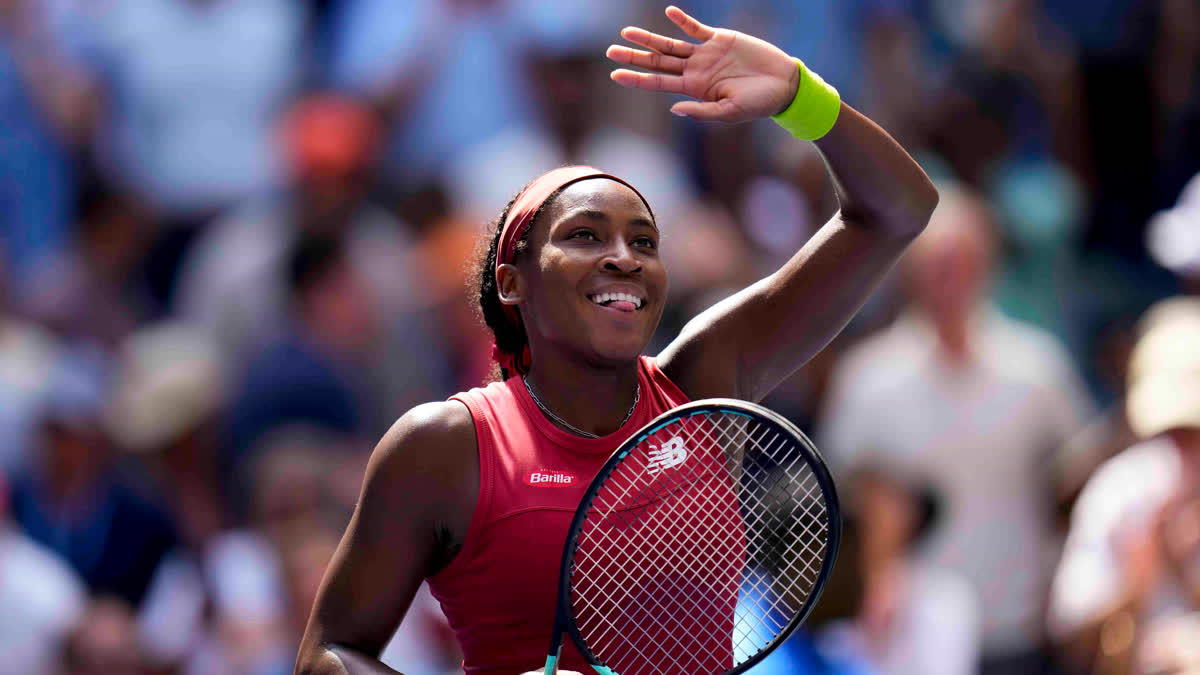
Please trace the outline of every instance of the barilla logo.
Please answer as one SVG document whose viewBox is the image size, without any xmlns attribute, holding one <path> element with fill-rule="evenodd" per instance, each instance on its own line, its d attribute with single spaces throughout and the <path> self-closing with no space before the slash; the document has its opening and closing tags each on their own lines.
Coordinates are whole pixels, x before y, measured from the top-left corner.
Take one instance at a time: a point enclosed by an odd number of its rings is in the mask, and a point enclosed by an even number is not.
<svg viewBox="0 0 1200 675">
<path fill-rule="evenodd" d="M 574 485 L 576 482 L 576 476 L 563 471 L 554 471 L 542 469 L 531 472 L 527 475 L 524 482 L 528 485 L 543 487 L 565 487 Z"/>
</svg>

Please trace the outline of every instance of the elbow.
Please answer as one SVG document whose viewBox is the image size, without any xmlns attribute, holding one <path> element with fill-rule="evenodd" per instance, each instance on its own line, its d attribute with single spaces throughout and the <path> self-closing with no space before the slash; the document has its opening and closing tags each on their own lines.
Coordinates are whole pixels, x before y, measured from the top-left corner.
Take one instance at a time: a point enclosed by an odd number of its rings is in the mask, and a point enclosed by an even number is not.
<svg viewBox="0 0 1200 675">
<path fill-rule="evenodd" d="M 913 237 L 919 235 L 929 223 L 940 199 L 938 190 L 927 177 L 922 176 L 922 184 L 916 189 L 908 207 L 910 224 L 913 229 Z"/>
<path fill-rule="evenodd" d="M 318 647 L 314 649 L 302 649 L 298 657 L 294 671 L 294 675 L 345 675 L 346 671 L 340 658 L 330 649 L 326 647 Z"/>
<path fill-rule="evenodd" d="M 841 217 L 843 221 L 866 227 L 884 235 L 890 240 L 911 241 L 921 234 L 928 224 L 939 201 L 939 193 L 935 186 L 922 174 L 919 181 L 901 193 L 892 197 L 888 202 L 871 205 L 842 204 Z"/>
<path fill-rule="evenodd" d="M 907 193 L 904 198 L 899 200 L 885 217 L 885 228 L 903 239 L 914 239 L 922 233 L 930 221 L 939 201 L 938 189 L 922 174 L 920 182 Z"/>
</svg>

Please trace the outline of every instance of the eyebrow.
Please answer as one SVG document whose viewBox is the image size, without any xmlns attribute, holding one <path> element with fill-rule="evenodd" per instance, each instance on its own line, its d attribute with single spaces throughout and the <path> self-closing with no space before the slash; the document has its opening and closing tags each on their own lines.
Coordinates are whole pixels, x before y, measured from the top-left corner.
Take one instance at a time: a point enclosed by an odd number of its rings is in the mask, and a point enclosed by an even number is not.
<svg viewBox="0 0 1200 675">
<path fill-rule="evenodd" d="M 566 219 L 578 216 L 582 216 L 592 220 L 598 220 L 607 221 L 611 219 L 608 214 L 604 212 L 591 209 L 582 209 L 567 214 Z M 659 228 L 650 220 L 643 217 L 635 217 L 629 221 L 630 225 L 647 227 L 657 232 Z"/>
</svg>

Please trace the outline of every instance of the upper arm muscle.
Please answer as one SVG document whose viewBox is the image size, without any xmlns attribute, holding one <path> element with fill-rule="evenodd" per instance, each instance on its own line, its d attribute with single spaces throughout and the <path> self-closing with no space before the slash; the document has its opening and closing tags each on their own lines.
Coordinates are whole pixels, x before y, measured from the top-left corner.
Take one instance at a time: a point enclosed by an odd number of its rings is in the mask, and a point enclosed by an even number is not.
<svg viewBox="0 0 1200 675">
<path fill-rule="evenodd" d="M 368 465 L 359 503 L 321 584 L 300 654 L 314 659 L 326 644 L 341 644 L 373 657 L 381 651 L 404 615 L 423 578 L 432 572 L 443 556 L 436 531 L 443 526 L 465 535 L 479 486 L 473 423 L 468 410 L 456 401 L 418 406 L 399 420 L 377 446 Z"/>
</svg>

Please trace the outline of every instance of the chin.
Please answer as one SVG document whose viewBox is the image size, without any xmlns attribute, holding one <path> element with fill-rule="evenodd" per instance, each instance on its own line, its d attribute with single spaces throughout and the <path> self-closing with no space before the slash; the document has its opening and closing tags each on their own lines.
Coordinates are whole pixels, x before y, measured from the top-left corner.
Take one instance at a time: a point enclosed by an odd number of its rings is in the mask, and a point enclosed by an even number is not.
<svg viewBox="0 0 1200 675">
<path fill-rule="evenodd" d="M 594 356 L 600 361 L 610 364 L 622 364 L 634 361 L 642 354 L 649 340 L 631 340 L 614 340 L 601 343 L 594 343 L 591 350 Z"/>
</svg>

